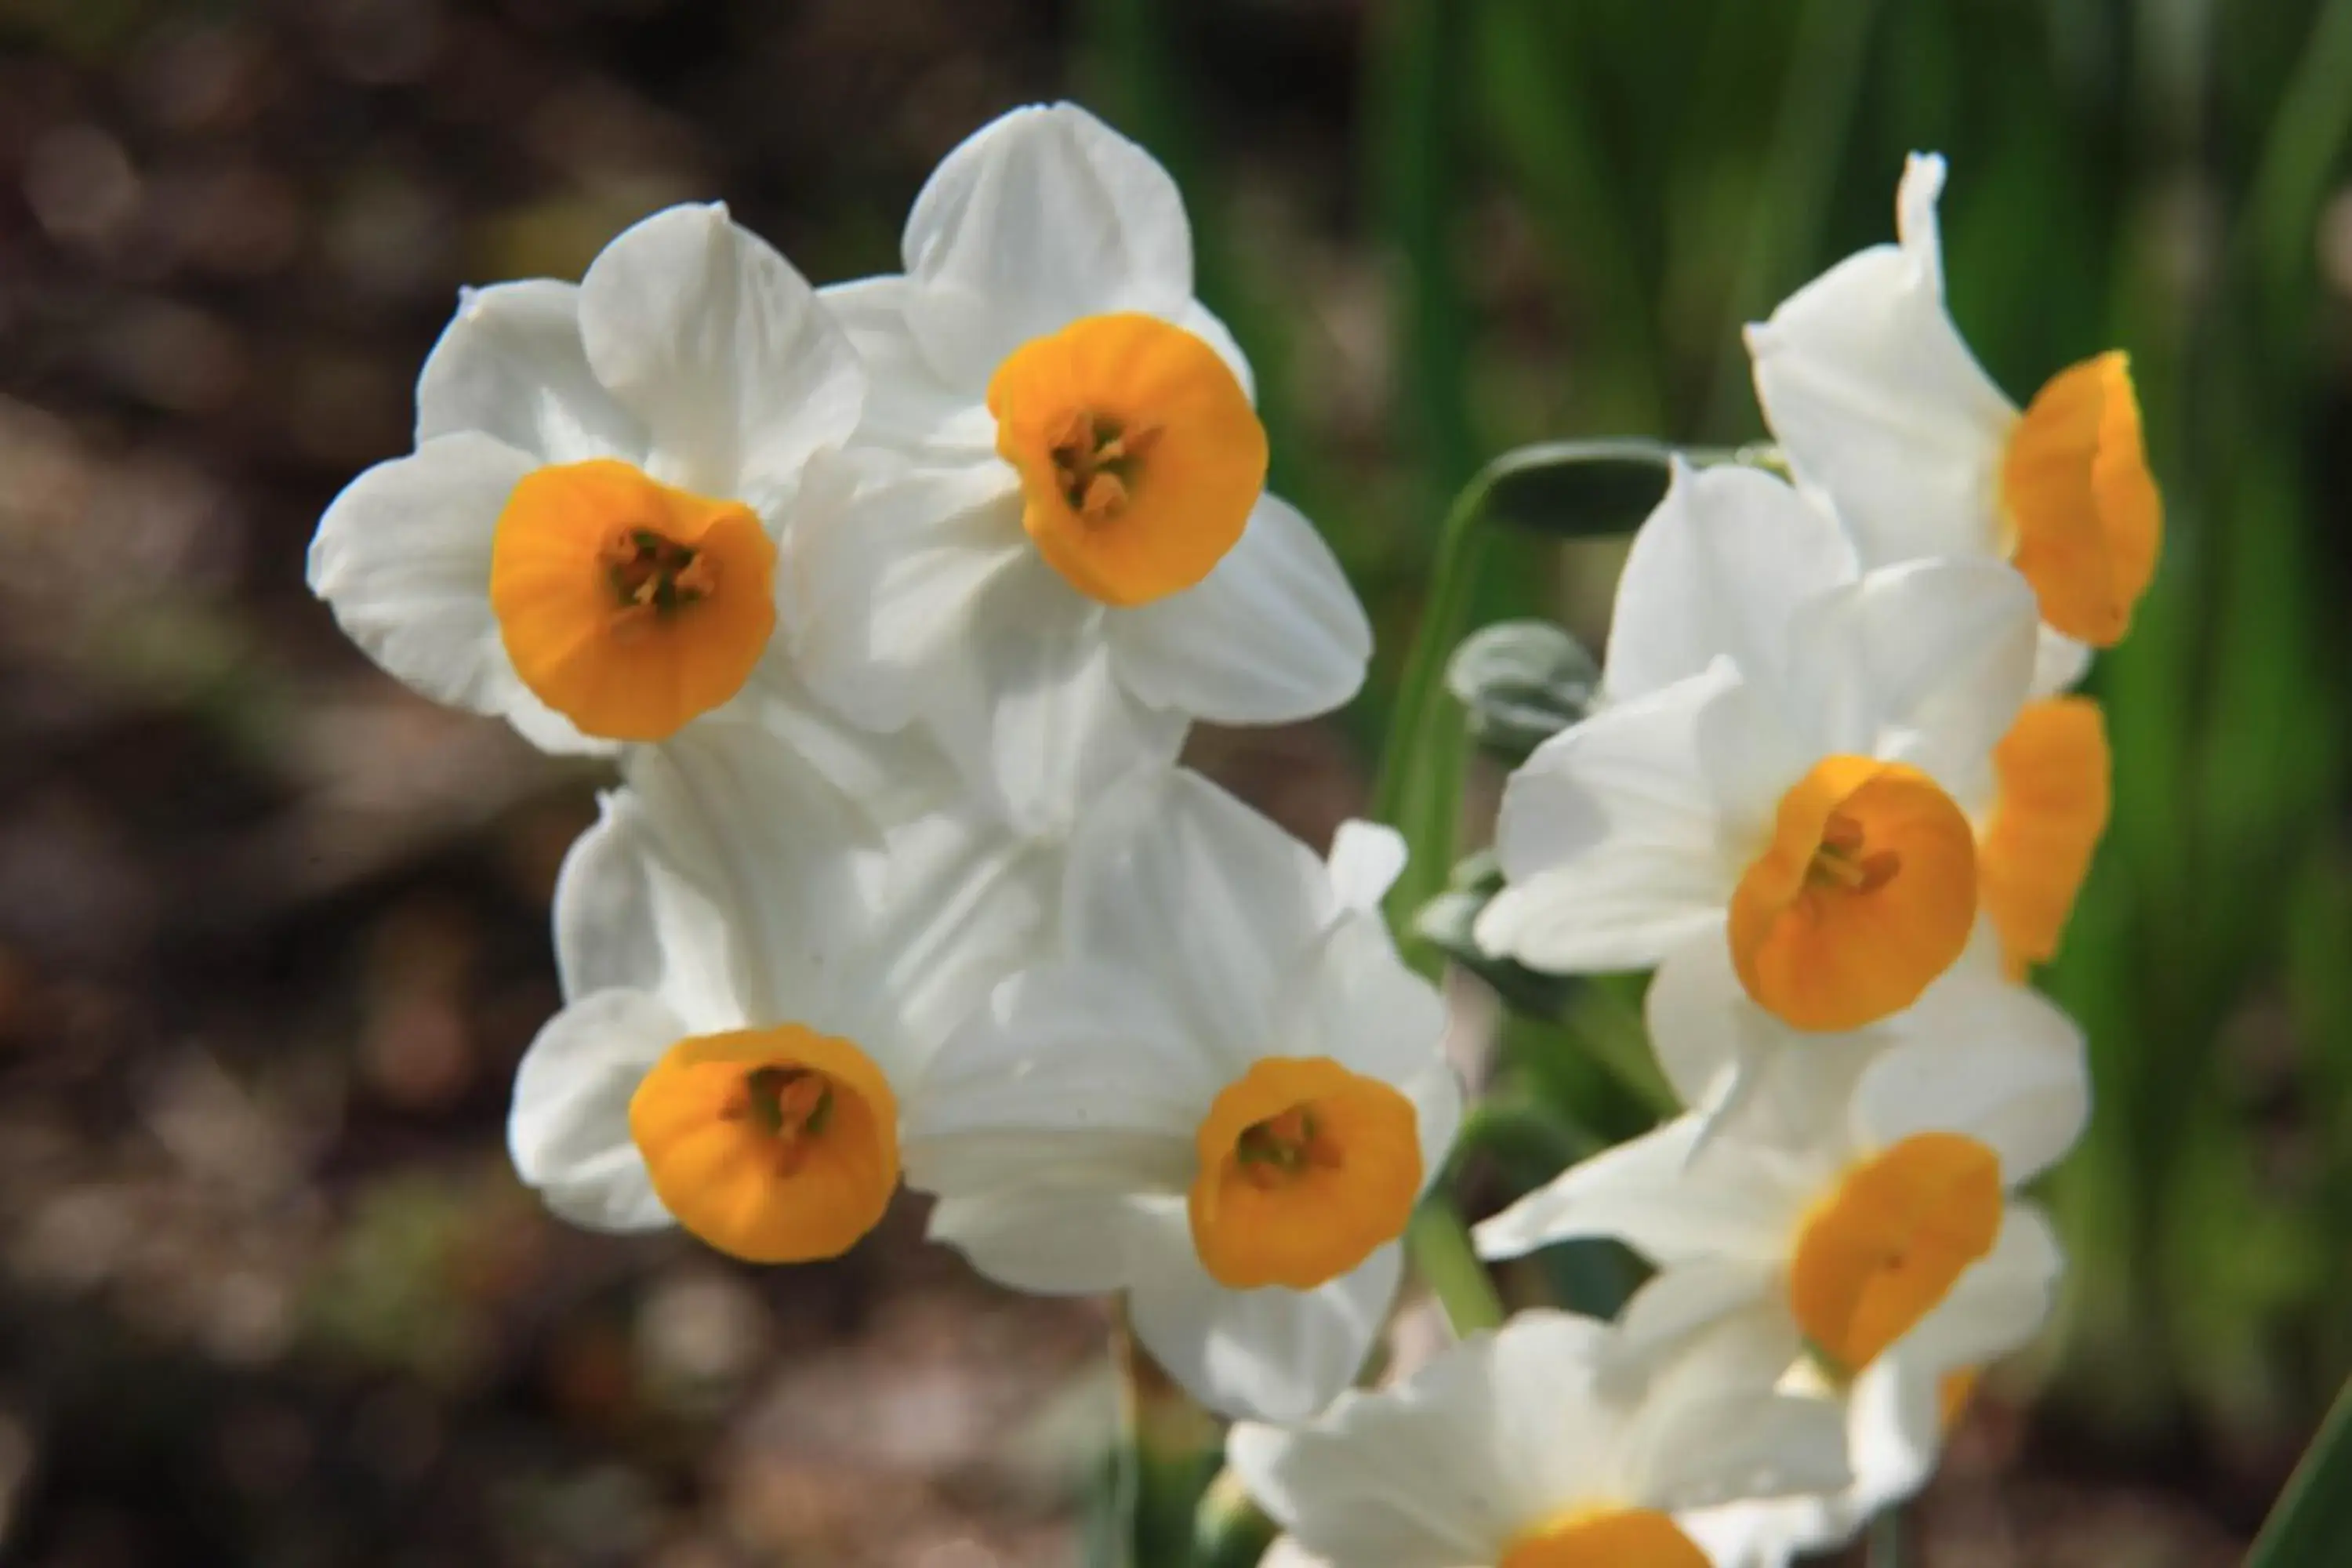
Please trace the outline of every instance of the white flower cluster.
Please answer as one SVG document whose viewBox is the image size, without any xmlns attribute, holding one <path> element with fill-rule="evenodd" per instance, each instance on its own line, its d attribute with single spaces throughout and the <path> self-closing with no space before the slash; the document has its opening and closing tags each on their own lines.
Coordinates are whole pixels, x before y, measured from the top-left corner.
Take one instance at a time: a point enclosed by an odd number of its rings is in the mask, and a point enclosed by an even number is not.
<svg viewBox="0 0 2352 1568">
<path fill-rule="evenodd" d="M 1943 164 L 1916 157 L 1897 203 L 1903 241 L 1849 258 L 1748 332 L 1759 394 L 1793 483 L 1755 468 L 1676 468 L 1667 495 L 1636 536 L 1619 587 L 1600 697 L 1591 715 L 1542 745 L 1507 784 L 1496 845 L 1507 881 L 1477 921 L 1483 948 L 1550 973 L 1654 968 L 1645 1011 L 1657 1061 L 1686 1110 L 1652 1133 L 1585 1161 L 1475 1230 L 1479 1253 L 1499 1260 L 1572 1238 L 1615 1237 L 1655 1269 L 1612 1324 L 1533 1311 L 1454 1348 L 1385 1393 L 1348 1394 L 1303 1429 L 1238 1426 L 1229 1453 L 1246 1484 L 1289 1531 L 1285 1556 L 1354 1568 L 1564 1567 L 1769 1568 L 1838 1544 L 1924 1483 L 1979 1370 L 2038 1331 L 2063 1266 L 2047 1221 L 2016 1191 L 2066 1153 L 2089 1112 L 2084 1043 L 2072 1020 L 2022 983 L 2053 952 L 2107 814 L 2108 752 L 2096 706 L 2062 692 L 2122 630 L 2154 567 L 2161 520 L 2127 373 L 2116 354 L 2063 372 L 2021 414 L 1979 369 L 1945 313 L 1934 211 Z"/>
<path fill-rule="evenodd" d="M 914 204 L 900 274 L 818 289 L 718 205 L 668 209 L 618 236 L 576 285 L 536 279 L 469 292 L 421 374 L 415 451 L 360 476 L 320 523 L 310 579 L 352 637 L 390 672 L 438 700 L 503 717 L 546 749 L 615 752 L 624 782 L 567 858 L 553 903 L 564 1005 L 520 1065 L 509 1131 L 515 1165 L 560 1215 L 603 1230 L 680 1226 L 738 1258 L 778 1263 L 836 1256 L 878 1223 L 901 1179 L 935 1196 L 931 1230 L 997 1280 L 1033 1292 L 1123 1292 L 1139 1339 L 1203 1402 L 1229 1413 L 1305 1417 L 1355 1377 L 1396 1295 L 1405 1220 L 1445 1158 L 1461 1110 L 1435 991 L 1402 963 L 1375 906 L 1402 865 L 1394 834 L 1350 824 L 1328 863 L 1175 760 L 1192 720 L 1265 724 L 1327 712 L 1359 689 L 1371 647 L 1365 614 L 1312 524 L 1265 489 L 1268 451 L 1239 350 L 1192 295 L 1191 234 L 1175 184 L 1145 153 L 1078 109 L 1015 111 L 950 153 Z"/>
<path fill-rule="evenodd" d="M 666 210 L 615 238 L 576 285 L 539 279 L 469 292 L 420 376 L 415 451 L 362 474 L 320 521 L 310 577 L 353 639 L 394 676 L 557 751 L 611 753 L 624 780 L 564 862 L 553 913 L 564 1002 L 520 1065 L 509 1128 L 515 1165 L 558 1214 L 600 1230 L 678 1226 L 737 1258 L 781 1264 L 837 1256 L 878 1224 L 901 1180 L 934 1197 L 930 1233 L 1015 1289 L 1121 1295 L 1140 1343 L 1205 1405 L 1237 1417 L 1232 1461 L 1302 1552 L 1355 1565 L 1771 1563 L 1840 1536 L 1925 1477 L 1957 1382 L 2035 1330 L 2060 1265 L 2045 1223 L 2011 1194 L 2069 1146 L 2088 1103 L 2077 1033 L 2019 980 L 2053 950 L 2106 809 L 2105 746 L 2095 707 L 2058 693 L 2122 625 L 2154 564 L 2157 507 L 2120 360 L 2065 372 L 2021 416 L 1984 380 L 1942 314 L 1930 160 L 1906 179 L 1904 243 L 1848 260 L 1753 332 L 1759 387 L 1797 484 L 1755 469 L 1679 470 L 1625 569 L 1601 703 L 1512 779 L 1497 844 L 1509 880 L 1477 928 L 1493 952 L 1553 973 L 1655 967 L 1649 1023 L 1687 1115 L 1566 1173 L 1476 1232 L 1490 1258 L 1573 1237 L 1619 1237 L 1658 1268 L 1615 1325 L 1538 1311 L 1455 1348 L 1386 1394 L 1349 1394 L 1397 1292 L 1406 1221 L 1445 1162 L 1462 1111 L 1436 992 L 1401 962 L 1378 908 L 1405 853 L 1387 829 L 1349 824 L 1326 861 L 1176 761 L 1191 721 L 1283 722 L 1333 710 L 1360 686 L 1371 640 L 1363 612 L 1314 527 L 1270 493 L 1248 364 L 1193 294 L 1188 219 L 1164 170 L 1079 109 L 1013 112 L 950 153 L 914 204 L 899 273 L 818 289 L 718 205 Z"/>
</svg>

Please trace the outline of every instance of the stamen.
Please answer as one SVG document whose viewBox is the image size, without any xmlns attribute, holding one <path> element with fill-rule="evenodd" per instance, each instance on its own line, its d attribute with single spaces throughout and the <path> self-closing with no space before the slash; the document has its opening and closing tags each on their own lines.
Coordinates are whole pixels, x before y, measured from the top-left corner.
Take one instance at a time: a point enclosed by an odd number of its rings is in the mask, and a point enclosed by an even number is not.
<svg viewBox="0 0 2352 1568">
<path fill-rule="evenodd" d="M 1326 1135 L 1311 1106 L 1303 1102 L 1244 1129 L 1235 1142 L 1235 1154 L 1243 1173 L 1255 1185 L 1266 1190 L 1292 1180 L 1309 1169 L 1339 1170 L 1344 1163 L 1338 1142 Z"/>
<path fill-rule="evenodd" d="M 1158 426 L 1129 426 L 1116 419 L 1076 409 L 1067 416 L 1048 447 L 1058 488 L 1071 510 L 1090 525 L 1112 521 L 1126 510 L 1141 462 L 1159 437 Z"/>
<path fill-rule="evenodd" d="M 1865 854 L 1866 831 L 1860 823 L 1842 813 L 1832 813 L 1823 828 L 1822 841 L 1808 868 L 1808 880 L 1814 884 L 1855 893 L 1870 893 L 1885 886 L 1899 873 L 1902 865 L 1899 853 L 1892 849 Z"/>
<path fill-rule="evenodd" d="M 821 1073 L 796 1067 L 762 1066 L 746 1074 L 719 1112 L 724 1121 L 749 1121 L 774 1142 L 777 1173 L 789 1174 L 797 1170 L 807 1153 L 807 1145 L 821 1136 L 834 1109 L 833 1084 Z"/>
<path fill-rule="evenodd" d="M 652 618 L 670 615 L 686 605 L 709 598 L 719 587 L 719 566 L 708 552 L 682 544 L 656 530 L 633 526 L 617 529 L 598 553 L 616 605 L 612 623 L 616 631 Z"/>
</svg>

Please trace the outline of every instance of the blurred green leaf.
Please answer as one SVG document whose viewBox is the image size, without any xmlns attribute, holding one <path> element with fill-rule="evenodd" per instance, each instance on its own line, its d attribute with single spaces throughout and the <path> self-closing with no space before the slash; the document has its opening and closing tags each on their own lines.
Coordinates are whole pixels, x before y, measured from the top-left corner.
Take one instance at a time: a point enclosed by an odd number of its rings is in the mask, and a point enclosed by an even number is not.
<svg viewBox="0 0 2352 1568">
<path fill-rule="evenodd" d="M 2352 1558 L 2352 1384 L 2347 1384 L 2338 1395 L 2321 1431 L 2299 1464 L 2246 1559 L 2245 1568 L 2338 1568 Z"/>
</svg>

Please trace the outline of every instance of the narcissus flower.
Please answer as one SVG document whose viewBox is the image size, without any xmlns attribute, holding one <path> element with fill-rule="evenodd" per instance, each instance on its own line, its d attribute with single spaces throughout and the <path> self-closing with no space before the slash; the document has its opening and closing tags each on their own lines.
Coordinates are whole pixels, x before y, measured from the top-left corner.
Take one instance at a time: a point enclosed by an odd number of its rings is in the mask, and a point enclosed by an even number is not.
<svg viewBox="0 0 2352 1568">
<path fill-rule="evenodd" d="M 1014 110 L 949 154 L 918 198 L 904 234 L 905 272 L 824 289 L 874 377 L 859 443 L 887 471 L 812 530 L 807 550 L 787 569 L 788 617 L 812 679 L 843 714 L 884 730 L 918 719 L 937 731 L 971 784 L 1027 830 L 1066 828 L 1080 804 L 1137 763 L 1172 763 L 1190 720 L 1255 724 L 1301 719 L 1341 705 L 1360 685 L 1371 642 L 1366 619 L 1330 552 L 1304 516 L 1265 490 L 1268 444 L 1252 404 L 1249 368 L 1223 328 L 1193 298 L 1190 229 L 1176 185 L 1148 153 L 1074 105 Z"/>
<path fill-rule="evenodd" d="M 1444 1011 L 1433 989 L 1402 964 L 1376 910 L 1402 860 L 1393 835 L 1360 825 L 1340 835 L 1330 865 L 1199 776 L 1175 770 L 1137 776 L 1100 801 L 1072 837 L 1060 911 L 1063 957 L 1009 980 L 938 1055 L 908 1106 L 909 1182 L 940 1195 L 931 1229 L 1002 1284 L 1047 1294 L 1126 1291 L 1134 1331 L 1149 1352 L 1201 1401 L 1223 1412 L 1295 1420 L 1324 1404 L 1357 1373 L 1398 1287 L 1401 1236 L 1414 1203 L 1441 1167 L 1459 1118 L 1459 1089 L 1440 1049 Z"/>
<path fill-rule="evenodd" d="M 1969 804 L 1991 794 L 1994 749 L 2014 724 L 2031 677 L 2035 640 L 2032 595 L 2017 574 L 1994 561 L 1922 561 L 1861 574 L 1835 520 L 1778 479 L 1750 468 L 1677 469 L 1668 494 L 1638 535 L 1620 584 L 1599 710 L 1540 747 L 1507 785 L 1496 846 L 1509 883 L 1482 913 L 1475 932 L 1482 946 L 1550 973 L 1675 966 L 1707 944 L 1727 945 L 1732 970 L 1754 1002 L 1798 1029 L 1856 1029 L 1909 1006 L 1966 948 L 1979 915 L 1980 865 Z"/>
<path fill-rule="evenodd" d="M 1841 1390 L 1898 1349 L 1940 1373 L 2011 1350 L 2038 1324 L 2047 1297 L 2035 1295 L 2030 1321 L 1984 1309 L 1986 1300 L 2014 1300 L 2001 1281 L 2054 1275 L 2055 1244 L 2040 1212 L 2010 1195 L 2069 1149 L 2087 1116 L 2088 1087 L 2080 1037 L 2059 1017 L 2067 1037 L 1916 1042 L 1882 1054 L 1863 1068 L 1835 1133 L 1793 1143 L 1746 1137 L 1730 1128 L 1704 1144 L 1705 1119 L 1693 1114 L 1582 1163 L 1475 1230 L 1481 1256 L 1506 1258 L 1574 1237 L 1617 1237 L 1660 1268 L 1628 1304 L 1616 1327 L 1619 1351 L 1632 1364 L 1676 1352 L 1722 1331 L 1774 1371 L 1809 1360 L 1823 1382 Z"/>
<path fill-rule="evenodd" d="M 1710 1559 L 1685 1527 L 1691 1510 L 1733 1500 L 1825 1491 L 1847 1483 L 1839 1410 L 1824 1401 L 1774 1395 L 1769 1382 L 1730 1376 L 1705 1357 L 1639 1379 L 1616 1374 L 1605 1361 L 1610 1330 L 1590 1319 L 1535 1310 L 1449 1348 L 1397 1385 L 1377 1393 L 1347 1393 L 1310 1425 L 1287 1430 L 1245 1423 L 1231 1431 L 1227 1455 L 1235 1471 L 1304 1556 L 1343 1568 L 1708 1568 Z"/>
<path fill-rule="evenodd" d="M 944 810 L 877 837 L 854 805 L 772 734 L 721 720 L 627 761 L 627 787 L 605 798 L 601 820 L 569 854 L 555 898 L 558 956 L 568 1005 L 543 1028 L 520 1064 L 509 1139 L 517 1170 L 562 1215 L 594 1229 L 634 1230 L 679 1224 L 716 1248 L 759 1263 L 836 1256 L 877 1224 L 898 1183 L 901 1097 L 929 1053 L 1002 977 L 1034 957 L 1048 937 L 1053 865 L 1035 848 L 981 822 Z"/>
<path fill-rule="evenodd" d="M 2119 641 L 2155 570 L 2160 546 L 2162 503 L 2147 463 L 2137 397 L 2125 355 L 2107 352 L 2055 374 L 2020 413 L 1974 360 L 1946 310 L 1936 206 L 1946 172 L 1941 157 L 1913 155 L 1897 193 L 1898 244 L 1875 246 L 1841 262 L 1748 331 L 1757 388 L 1771 429 L 1797 478 L 1832 497 L 1871 566 L 1935 556 L 1976 555 L 2009 560 L 2032 583 L 2050 637 L 2036 690 L 2053 690 L 2080 675 L 2086 644 L 2103 648 Z"/>
<path fill-rule="evenodd" d="M 310 582 L 355 641 L 384 668 L 430 698 L 509 720 L 537 744 L 562 751 L 662 739 L 749 692 L 793 693 L 795 684 L 776 632 L 780 538 L 814 489 L 853 482 L 838 453 L 858 421 L 866 379 L 847 340 L 784 258 L 712 205 L 669 208 L 625 231 L 594 260 L 579 286 L 540 279 L 469 291 L 425 365 L 417 390 L 416 451 L 362 473 L 328 509 L 310 550 Z"/>
</svg>

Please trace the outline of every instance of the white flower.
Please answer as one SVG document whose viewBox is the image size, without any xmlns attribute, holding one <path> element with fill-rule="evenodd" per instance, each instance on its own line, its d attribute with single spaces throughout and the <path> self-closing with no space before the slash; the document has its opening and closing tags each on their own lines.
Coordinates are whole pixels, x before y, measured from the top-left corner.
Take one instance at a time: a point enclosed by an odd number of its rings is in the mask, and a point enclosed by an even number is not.
<svg viewBox="0 0 2352 1568">
<path fill-rule="evenodd" d="M 877 837 L 861 810 L 766 731 L 720 720 L 626 759 L 627 787 L 605 797 L 601 819 L 568 855 L 554 900 L 558 961 L 568 1005 L 541 1031 L 518 1071 L 509 1138 L 516 1168 L 560 1215 L 591 1228 L 631 1231 L 678 1223 L 720 1249 L 761 1262 L 801 1260 L 840 1253 L 877 1222 L 898 1182 L 900 1100 L 931 1052 L 1003 976 L 1033 959 L 1051 937 L 1053 858 L 981 819 L 941 810 Z"/>
<path fill-rule="evenodd" d="M 1581 1163 L 1475 1230 L 1481 1256 L 1507 1258 L 1568 1238 L 1610 1236 L 1628 1244 L 1660 1269 L 1630 1300 L 1615 1328 L 1619 1354 L 1636 1364 L 1704 1341 L 1737 1342 L 1755 1365 L 1776 1373 L 1808 1357 L 1841 1388 L 1890 1354 L 1912 1356 L 1934 1375 L 2010 1350 L 2041 1321 L 2057 1251 L 2042 1216 L 2011 1194 L 2065 1152 L 2087 1117 L 2088 1087 L 2080 1035 L 2054 1008 L 2042 1010 L 2036 1033 L 1962 1043 L 1940 1038 L 1908 1042 L 1869 1061 L 1849 1096 L 1844 1124 L 1796 1143 L 1745 1138 L 1733 1127 L 1699 1148 L 1706 1128 L 1695 1114 Z M 2042 1281 L 2022 1326 L 2005 1282 L 2022 1274 Z"/>
<path fill-rule="evenodd" d="M 417 389 L 416 451 L 362 473 L 329 507 L 310 552 L 309 580 L 354 640 L 384 668 L 430 698 L 510 720 L 533 742 L 552 750 L 597 750 L 601 742 L 657 741 L 746 692 L 790 700 L 795 686 L 776 626 L 779 547 L 793 513 L 827 488 L 854 482 L 840 450 L 857 423 L 866 381 L 847 340 L 790 264 L 716 205 L 673 207 L 639 222 L 607 246 L 578 285 L 541 279 L 470 290 L 425 366 Z"/>
<path fill-rule="evenodd" d="M 1346 1393 L 1313 1424 L 1288 1431 L 1244 1423 L 1229 1435 L 1228 1459 L 1254 1496 L 1289 1533 L 1295 1551 L 1339 1568 L 1536 1568 L 1553 1563 L 1642 1563 L 1646 1568 L 1706 1568 L 1708 1559 L 1684 1529 L 1690 1510 L 1725 1500 L 1831 1489 L 1847 1481 L 1838 1410 L 1824 1401 L 1775 1396 L 1769 1381 L 1741 1380 L 1703 1357 L 1638 1380 L 1620 1375 L 1606 1363 L 1607 1327 L 1570 1314 L 1534 1310 L 1450 1348 L 1397 1385 L 1377 1393 Z"/>
<path fill-rule="evenodd" d="M 1072 838 L 1060 913 L 1064 957 L 1009 980 L 937 1057 L 908 1107 L 909 1184 L 940 1194 L 930 1228 L 1001 1284 L 1043 1293 L 1127 1292 L 1132 1327 L 1148 1351 L 1202 1403 L 1224 1412 L 1292 1420 L 1317 1410 L 1354 1376 L 1386 1314 L 1401 1277 L 1399 1237 L 1415 1201 L 1441 1167 L 1459 1118 L 1459 1089 L 1440 1049 L 1444 1011 L 1433 989 L 1402 964 L 1374 908 L 1402 859 L 1392 835 L 1363 826 L 1342 834 L 1328 868 L 1296 840 L 1195 774 L 1139 774 L 1097 804 Z"/>
<path fill-rule="evenodd" d="M 1508 884 L 1480 915 L 1480 944 L 1546 972 L 1672 967 L 1724 944 L 1747 994 L 1787 1023 L 1813 1032 L 1857 1028 L 1908 1006 L 1966 948 L 1979 910 L 1979 868 L 1969 805 L 1994 794 L 1993 752 L 2020 713 L 2034 654 L 2032 596 L 2016 573 L 1992 561 L 1916 562 L 1860 574 L 1834 520 L 1774 477 L 1737 467 L 1696 474 L 1678 466 L 1668 495 L 1637 537 L 1618 593 L 1600 710 L 1540 747 L 1507 784 L 1496 843 Z"/>
<path fill-rule="evenodd" d="M 2080 676 L 2089 645 L 2110 647 L 2124 635 L 2134 605 L 2152 577 L 2159 548 L 2162 505 L 2146 461 L 2137 405 L 2125 355 L 2110 352 L 2059 373 L 2021 415 L 1973 359 L 1946 310 L 1936 205 L 1946 171 L 1941 157 L 1913 155 L 1897 195 L 1898 245 L 1877 245 L 1841 262 L 1748 331 L 1757 388 L 1769 425 L 1798 479 L 1830 495 L 1872 566 L 1941 555 L 2010 559 L 2035 586 L 2049 631 L 2036 690 L 2055 690 Z"/>
<path fill-rule="evenodd" d="M 969 779 L 1027 831 L 1066 829 L 1080 804 L 1137 763 L 1172 763 L 1190 720 L 1256 724 L 1305 718 L 1343 704 L 1360 685 L 1370 645 L 1368 623 L 1330 552 L 1304 516 L 1264 490 L 1266 441 L 1250 403 L 1248 368 L 1224 329 L 1193 299 L 1190 230 L 1176 185 L 1148 153 L 1074 105 L 1019 110 L 986 126 L 945 159 L 915 203 L 903 240 L 906 272 L 824 289 L 873 376 L 860 441 L 893 471 L 812 523 L 808 551 L 788 564 L 797 643 L 813 684 L 843 713 L 879 730 L 918 720 L 935 730 Z"/>
</svg>

